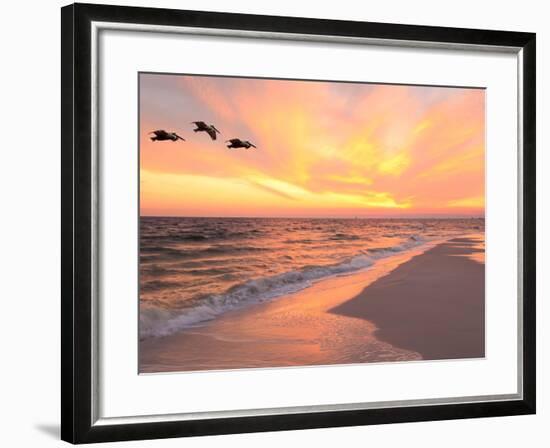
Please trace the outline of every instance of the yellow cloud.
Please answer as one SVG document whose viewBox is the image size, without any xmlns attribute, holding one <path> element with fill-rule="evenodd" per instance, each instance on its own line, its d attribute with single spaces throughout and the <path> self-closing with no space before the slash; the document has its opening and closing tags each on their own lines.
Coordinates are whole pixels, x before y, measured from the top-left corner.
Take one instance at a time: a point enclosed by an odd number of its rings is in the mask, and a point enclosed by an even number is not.
<svg viewBox="0 0 550 448">
<path fill-rule="evenodd" d="M 367 191 L 361 194 L 348 194 L 332 192 L 312 192 L 299 186 L 276 179 L 258 176 L 251 176 L 246 179 L 238 178 L 222 178 L 199 175 L 154 173 L 141 169 L 141 209 L 147 214 L 163 213 L 174 214 L 184 205 L 188 215 L 196 216 L 243 215 L 253 215 L 259 212 L 266 214 L 275 207 L 284 212 L 302 213 L 315 209 L 345 210 L 350 207 L 361 209 L 368 208 L 405 209 L 411 206 L 410 201 L 398 201 L 388 192 Z"/>
<path fill-rule="evenodd" d="M 361 185 L 359 184 L 368 185 L 372 185 L 373 181 L 371 178 L 356 175 L 352 175 L 348 176 L 335 174 L 327 176 L 327 179 L 347 184 L 354 184 Z"/>
<path fill-rule="evenodd" d="M 418 134 L 430 127 L 432 124 L 431 120 L 427 119 L 426 119 L 422 121 L 414 128 L 413 132 L 414 134 Z"/>
<path fill-rule="evenodd" d="M 450 201 L 446 205 L 450 207 L 463 208 L 483 208 L 485 204 L 485 198 L 482 196 L 475 196 L 477 197 L 472 197 L 459 199 Z"/>
<path fill-rule="evenodd" d="M 404 151 L 400 153 L 387 159 L 382 160 L 378 166 L 378 171 L 384 174 L 388 174 L 397 176 L 401 174 L 410 164 L 411 160 L 409 155 Z"/>
<path fill-rule="evenodd" d="M 447 175 L 450 173 L 462 173 L 476 171 L 483 171 L 484 167 L 484 145 L 477 145 L 459 153 L 444 160 L 433 166 L 421 174 L 420 177 L 430 177 L 436 175 Z"/>
</svg>

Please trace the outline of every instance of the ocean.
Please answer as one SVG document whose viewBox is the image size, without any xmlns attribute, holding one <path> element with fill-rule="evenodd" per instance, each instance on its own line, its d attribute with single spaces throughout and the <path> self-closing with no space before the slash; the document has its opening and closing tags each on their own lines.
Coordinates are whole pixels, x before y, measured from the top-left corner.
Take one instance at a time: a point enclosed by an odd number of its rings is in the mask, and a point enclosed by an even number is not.
<svg viewBox="0 0 550 448">
<path fill-rule="evenodd" d="M 484 232 L 484 219 L 339 219 L 233 218 L 144 217 L 140 219 L 140 340 L 165 336 L 187 329 L 201 326 L 229 312 L 273 300 L 304 289 L 326 278 L 347 275 L 368 269 L 378 260 L 401 252 L 417 250 L 420 246 L 467 234 Z"/>
</svg>

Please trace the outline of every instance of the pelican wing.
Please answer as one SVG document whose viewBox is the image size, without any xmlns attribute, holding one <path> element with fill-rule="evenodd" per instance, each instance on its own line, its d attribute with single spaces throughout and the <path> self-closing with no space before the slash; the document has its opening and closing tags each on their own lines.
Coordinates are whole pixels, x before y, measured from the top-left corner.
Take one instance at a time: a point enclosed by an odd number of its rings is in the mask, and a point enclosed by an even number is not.
<svg viewBox="0 0 550 448">
<path fill-rule="evenodd" d="M 216 140 L 217 136 L 216 135 L 216 131 L 210 127 L 206 130 L 206 131 L 212 140 Z"/>
<path fill-rule="evenodd" d="M 227 142 L 229 142 L 234 145 L 237 145 L 242 144 L 241 140 L 237 138 L 235 138 L 233 139 L 227 140 Z"/>
</svg>

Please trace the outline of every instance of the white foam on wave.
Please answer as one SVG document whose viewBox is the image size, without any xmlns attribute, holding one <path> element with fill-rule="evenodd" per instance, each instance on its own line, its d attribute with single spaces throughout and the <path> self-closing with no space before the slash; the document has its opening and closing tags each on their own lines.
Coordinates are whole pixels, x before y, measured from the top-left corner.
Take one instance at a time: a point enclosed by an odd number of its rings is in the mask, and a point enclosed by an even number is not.
<svg viewBox="0 0 550 448">
<path fill-rule="evenodd" d="M 276 275 L 253 279 L 241 284 L 232 287 L 222 294 L 216 294 L 206 297 L 186 308 L 181 309 L 165 309 L 152 306 L 142 306 L 140 310 L 140 339 L 165 336 L 213 319 L 228 311 L 239 309 L 249 305 L 258 304 L 302 290 L 316 282 L 330 277 L 354 273 L 372 266 L 377 260 L 405 251 L 417 248 L 426 242 L 421 236 L 411 236 L 407 241 L 399 245 L 383 248 L 367 250 L 365 254 L 355 256 L 341 263 L 325 266 L 310 266 L 297 270 Z"/>
</svg>

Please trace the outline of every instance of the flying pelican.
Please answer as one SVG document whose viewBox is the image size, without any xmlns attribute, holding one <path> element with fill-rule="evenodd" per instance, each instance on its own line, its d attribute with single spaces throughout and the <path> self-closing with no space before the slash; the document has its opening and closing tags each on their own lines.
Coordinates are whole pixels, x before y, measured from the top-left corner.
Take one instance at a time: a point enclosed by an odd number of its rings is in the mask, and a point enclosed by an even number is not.
<svg viewBox="0 0 550 448">
<path fill-rule="evenodd" d="M 244 148 L 248 149 L 251 147 L 257 148 L 255 145 L 250 142 L 246 140 L 242 140 L 237 138 L 232 138 L 234 139 L 227 140 L 226 143 L 229 142 L 230 144 L 226 147 L 236 149 L 240 148 Z"/>
<path fill-rule="evenodd" d="M 152 141 L 165 141 L 170 140 L 174 142 L 178 140 L 186 141 L 183 138 L 174 132 L 168 132 L 164 130 L 156 130 L 148 133 L 150 134 L 154 134 L 154 136 L 150 137 Z"/>
<path fill-rule="evenodd" d="M 195 121 L 190 123 L 197 125 L 193 132 L 199 132 L 203 131 L 207 133 L 210 137 L 212 140 L 216 140 L 217 136 L 216 137 L 216 133 L 220 133 L 220 132 L 213 124 L 209 125 L 202 121 Z"/>
</svg>

